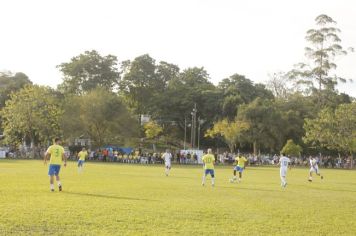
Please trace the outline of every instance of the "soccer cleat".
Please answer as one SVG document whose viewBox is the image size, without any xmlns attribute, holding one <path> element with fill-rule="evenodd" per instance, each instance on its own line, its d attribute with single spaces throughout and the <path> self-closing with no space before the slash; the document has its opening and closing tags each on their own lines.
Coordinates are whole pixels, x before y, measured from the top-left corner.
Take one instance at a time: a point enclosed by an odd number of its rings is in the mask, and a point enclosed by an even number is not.
<svg viewBox="0 0 356 236">
<path fill-rule="evenodd" d="M 214 185 L 216 184 L 212 184 L 212 187 L 216 186 Z"/>
<path fill-rule="evenodd" d="M 323 176 L 321 176 L 321 179 L 323 179 Z"/>
<path fill-rule="evenodd" d="M 51 189 L 51 192 L 54 192 L 54 189 Z"/>
<path fill-rule="evenodd" d="M 308 179 L 309 182 L 312 182 L 312 179 Z"/>
<path fill-rule="evenodd" d="M 59 187 L 59 191 L 62 191 L 62 186 L 61 185 L 57 186 Z"/>
</svg>

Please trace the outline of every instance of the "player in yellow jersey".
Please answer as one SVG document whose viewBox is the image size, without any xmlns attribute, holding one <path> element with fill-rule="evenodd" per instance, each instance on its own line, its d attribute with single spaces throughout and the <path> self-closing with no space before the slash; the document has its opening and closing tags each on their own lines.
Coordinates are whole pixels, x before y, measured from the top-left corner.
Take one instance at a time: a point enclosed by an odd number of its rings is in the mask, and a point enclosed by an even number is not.
<svg viewBox="0 0 356 236">
<path fill-rule="evenodd" d="M 59 188 L 59 191 L 62 191 L 62 186 L 60 180 L 59 174 L 62 162 L 63 161 L 64 161 L 64 165 L 66 168 L 66 157 L 64 154 L 64 148 L 59 144 L 61 144 L 61 140 L 60 138 L 56 138 L 55 140 L 55 144 L 50 146 L 47 150 L 44 156 L 44 163 L 46 166 L 48 158 L 50 158 L 48 175 L 50 176 L 50 187 L 51 191 L 54 191 L 54 176 L 56 176 L 56 180 Z"/>
<path fill-rule="evenodd" d="M 215 183 L 214 166 L 215 158 L 213 154 L 211 149 L 208 149 L 207 152 L 207 154 L 202 157 L 202 160 L 204 164 L 204 169 L 205 169 L 202 182 L 203 187 L 205 184 L 206 177 L 209 173 L 211 176 L 211 180 L 213 188 Z"/>
<path fill-rule="evenodd" d="M 238 154 L 238 155 L 235 159 L 237 165 L 234 167 L 233 174 L 234 175 L 232 179 L 230 179 L 231 184 L 237 180 L 236 174 L 237 170 L 239 173 L 239 177 L 238 182 L 241 182 L 242 174 L 245 168 L 245 164 L 247 161 L 247 159 L 243 156 L 240 155 L 242 154 Z"/>
<path fill-rule="evenodd" d="M 83 170 L 83 165 L 88 155 L 88 153 L 85 148 L 84 146 L 82 149 L 83 150 L 79 152 L 77 156 L 78 156 L 78 173 L 82 172 Z"/>
</svg>

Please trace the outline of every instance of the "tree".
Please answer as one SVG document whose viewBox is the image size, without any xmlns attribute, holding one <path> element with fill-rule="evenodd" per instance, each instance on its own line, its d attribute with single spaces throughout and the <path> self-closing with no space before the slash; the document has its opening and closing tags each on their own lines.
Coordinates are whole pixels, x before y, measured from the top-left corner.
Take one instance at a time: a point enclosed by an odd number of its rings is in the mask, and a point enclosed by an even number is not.
<svg viewBox="0 0 356 236">
<path fill-rule="evenodd" d="M 257 150 L 260 148 L 264 148 L 270 151 L 280 150 L 283 144 L 283 139 L 284 135 L 281 129 L 283 126 L 283 121 L 282 117 L 280 113 L 276 108 L 271 100 L 264 100 L 260 98 L 256 98 L 252 103 L 246 104 L 240 106 L 238 111 L 237 116 L 238 121 L 242 121 L 250 124 L 250 128 L 242 133 L 242 141 L 248 143 L 253 143 L 253 148 L 254 154 L 257 155 Z"/>
<path fill-rule="evenodd" d="M 10 144 L 17 144 L 24 140 L 28 140 L 31 144 L 32 147 L 37 144 L 45 143 L 62 134 L 61 133 L 60 120 L 63 112 L 59 98 L 55 91 L 48 87 L 33 85 L 27 85 L 17 92 L 11 94 L 10 99 L 6 101 L 6 106 L 2 109 L 1 114 L 3 118 L 3 125 L 5 137 L 5 141 Z"/>
<path fill-rule="evenodd" d="M 265 99 L 272 99 L 273 97 L 272 93 L 266 89 L 263 84 L 258 84 L 254 85 L 252 81 L 244 76 L 238 74 L 234 74 L 228 78 L 224 79 L 219 83 L 218 87 L 222 93 L 223 98 L 222 107 L 223 115 L 228 117 L 232 120 L 236 115 L 238 106 L 242 104 L 247 104 L 251 102 L 258 97 Z"/>
<path fill-rule="evenodd" d="M 302 147 L 296 144 L 295 144 L 293 140 L 289 139 L 283 148 L 282 147 L 281 153 L 285 154 L 286 155 L 296 156 L 300 156 L 300 155 L 302 151 Z"/>
<path fill-rule="evenodd" d="M 249 129 L 249 124 L 245 122 L 237 121 L 237 120 L 230 122 L 227 118 L 222 120 L 215 123 L 214 124 L 213 128 L 206 131 L 205 136 L 213 138 L 214 137 L 219 136 L 223 137 L 224 140 L 229 147 L 230 151 L 233 152 L 241 137 L 243 131 L 245 131 Z"/>
<path fill-rule="evenodd" d="M 122 144 L 130 138 L 136 137 L 138 129 L 137 124 L 128 110 L 122 99 L 113 92 L 109 92 L 103 88 L 97 88 L 84 95 L 68 97 L 65 104 L 65 112 L 62 121 L 65 135 L 68 137 L 77 137 L 81 135 L 89 137 L 93 142 L 94 146 L 100 147 L 106 144 Z"/>
<path fill-rule="evenodd" d="M 347 153 L 353 156 L 353 153 L 356 152 L 356 103 L 354 102 L 350 104 L 340 104 L 334 112 L 331 108 L 326 108 L 321 111 L 315 119 L 306 119 L 305 122 L 304 128 L 306 132 L 304 139 L 305 142 L 313 146 L 321 146 L 330 149 L 334 149 L 340 151 L 338 152 Z"/>
<path fill-rule="evenodd" d="M 305 48 L 305 55 L 308 60 L 309 58 L 309 63 L 299 63 L 289 74 L 290 77 L 298 80 L 298 83 L 305 84 L 309 89 L 313 90 L 316 85 L 319 96 L 319 105 L 323 105 L 323 101 L 321 96 L 321 92 L 323 89 L 334 90 L 335 86 L 338 82 L 343 82 L 347 81 L 343 78 L 331 73 L 337 66 L 335 62 L 336 57 L 342 55 L 346 55 L 347 53 L 340 44 L 341 40 L 338 34 L 340 33 L 340 29 L 335 27 L 336 23 L 332 18 L 323 14 L 315 18 L 316 28 L 308 30 L 305 37 L 310 46 Z"/>
<path fill-rule="evenodd" d="M 161 84 L 157 78 L 155 60 L 147 54 L 140 56 L 135 58 L 132 62 L 128 61 L 124 62 L 122 69 L 123 76 L 119 84 L 121 93 L 125 96 L 129 105 L 135 112 L 139 117 L 143 114 L 149 114 L 152 103 L 152 99 L 154 92 L 157 87 L 161 87 Z"/>
<path fill-rule="evenodd" d="M 112 55 L 102 56 L 96 51 L 92 50 L 93 51 L 85 51 L 84 53 L 72 58 L 70 62 L 64 63 L 57 66 L 63 75 L 63 82 L 59 86 L 59 88 L 62 92 L 72 94 L 82 94 L 87 92 L 99 86 L 104 88 L 111 92 L 118 83 L 120 76 L 117 67 L 117 57 Z"/>
<path fill-rule="evenodd" d="M 156 137 L 161 133 L 162 133 L 163 129 L 161 126 L 154 122 L 150 121 L 144 125 L 145 133 L 145 134 L 148 139 L 152 139 Z"/>
<path fill-rule="evenodd" d="M 267 89 L 268 89 L 273 93 L 274 97 L 282 99 L 286 99 L 288 94 L 289 89 L 288 88 L 288 79 L 286 74 L 281 72 L 276 73 L 270 74 L 269 75 L 269 79 L 266 84 Z"/>
</svg>

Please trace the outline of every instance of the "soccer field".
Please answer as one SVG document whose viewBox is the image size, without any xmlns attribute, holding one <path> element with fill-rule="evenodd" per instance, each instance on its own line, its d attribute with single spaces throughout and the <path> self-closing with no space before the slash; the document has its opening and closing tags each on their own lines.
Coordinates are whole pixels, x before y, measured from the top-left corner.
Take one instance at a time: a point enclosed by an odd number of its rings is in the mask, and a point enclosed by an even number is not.
<svg viewBox="0 0 356 236">
<path fill-rule="evenodd" d="M 201 166 L 173 166 L 170 177 L 165 177 L 163 166 L 153 166 L 95 163 L 86 163 L 83 173 L 78 174 L 75 162 L 69 162 L 67 168 L 62 167 L 61 172 L 63 192 L 50 192 L 46 166 L 40 161 L 0 160 L 0 235 L 176 235 L 349 235 L 356 235 L 356 171 L 321 169 L 325 179 L 315 178 L 313 183 L 307 182 L 308 169 L 292 169 L 287 175 L 288 185 L 286 189 L 280 189 L 279 168 L 269 167 L 249 167 L 245 170 L 242 183 L 228 183 L 232 173 L 232 167 L 216 167 L 216 186 L 211 188 L 209 176 L 205 187 L 201 186 L 201 177 L 203 172 Z"/>
</svg>

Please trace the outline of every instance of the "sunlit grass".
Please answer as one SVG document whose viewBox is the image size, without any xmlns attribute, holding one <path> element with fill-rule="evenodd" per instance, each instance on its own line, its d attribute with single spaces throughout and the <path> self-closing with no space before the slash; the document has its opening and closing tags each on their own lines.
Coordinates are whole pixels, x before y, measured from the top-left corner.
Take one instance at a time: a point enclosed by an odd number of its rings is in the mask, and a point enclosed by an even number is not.
<svg viewBox="0 0 356 236">
<path fill-rule="evenodd" d="M 212 188 L 208 177 L 206 187 L 201 186 L 202 168 L 197 166 L 173 166 L 170 177 L 165 177 L 163 166 L 152 166 L 96 163 L 86 163 L 84 173 L 78 174 L 75 163 L 71 161 L 66 169 L 62 167 L 61 174 L 64 192 L 50 192 L 46 166 L 40 161 L 18 161 L 0 160 L 0 235 L 165 235 L 169 234 L 192 235 L 350 235 L 356 235 L 356 172 L 344 170 L 322 170 L 325 180 L 316 179 L 312 184 L 307 181 L 308 169 L 293 169 L 288 172 L 288 187 L 284 190 L 280 188 L 279 170 L 273 167 L 261 168 L 246 168 L 241 184 L 232 184 L 228 181 L 232 173 L 232 167 L 217 167 L 216 172 L 216 186 Z"/>
</svg>

